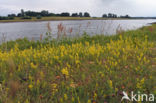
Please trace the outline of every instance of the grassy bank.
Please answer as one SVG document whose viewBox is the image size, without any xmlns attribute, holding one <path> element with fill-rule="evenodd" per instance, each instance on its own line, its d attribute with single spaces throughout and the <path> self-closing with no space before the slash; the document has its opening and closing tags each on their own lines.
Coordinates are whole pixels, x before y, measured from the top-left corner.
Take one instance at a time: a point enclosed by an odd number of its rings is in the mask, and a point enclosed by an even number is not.
<svg viewBox="0 0 156 103">
<path fill-rule="evenodd" d="M 138 30 L 132 31 L 122 32 L 117 35 L 111 36 L 98 35 L 92 37 L 85 35 L 79 38 L 66 39 L 43 41 L 45 40 L 36 42 L 25 39 L 15 41 L 11 41 L 0 46 L 0 103 L 119 103 L 123 95 L 121 91 L 126 91 L 130 96 L 130 92 L 133 91 L 136 93 L 141 92 L 139 93 L 147 94 L 151 93 L 156 95 L 156 54 L 156 24 L 148 27 L 144 27 Z"/>
<path fill-rule="evenodd" d="M 0 20 L 0 22 L 27 22 L 31 21 L 29 22 L 38 21 L 51 21 L 64 20 L 91 20 L 102 19 L 104 18 L 98 18 L 84 17 L 43 17 L 40 19 L 35 18 L 37 17 L 32 17 L 32 19 L 22 19 L 19 17 L 17 17 L 13 20 Z"/>
<path fill-rule="evenodd" d="M 5 22 L 3 23 L 8 22 L 28 22 L 43 21 L 52 21 L 67 20 L 121 20 L 119 19 L 123 20 L 126 20 L 126 18 L 107 18 L 95 17 L 97 18 L 91 17 L 43 17 L 40 19 L 35 18 L 37 17 L 32 17 L 32 19 L 22 19 L 19 17 L 15 17 L 15 19 L 11 20 L 0 20 L 0 23 L 3 22 L 1 23 Z"/>
</svg>

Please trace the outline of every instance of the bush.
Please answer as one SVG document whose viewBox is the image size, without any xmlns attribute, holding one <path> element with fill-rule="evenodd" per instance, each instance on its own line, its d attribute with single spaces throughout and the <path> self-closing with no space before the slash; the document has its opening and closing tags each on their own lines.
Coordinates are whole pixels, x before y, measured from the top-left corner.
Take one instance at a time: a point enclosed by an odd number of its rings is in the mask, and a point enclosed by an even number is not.
<svg viewBox="0 0 156 103">
<path fill-rule="evenodd" d="M 8 17 L 0 17 L 0 20 L 8 20 Z"/>
<path fill-rule="evenodd" d="M 33 19 L 29 16 L 25 16 L 20 19 Z"/>
<path fill-rule="evenodd" d="M 39 19 L 42 19 L 42 16 L 39 15 L 35 18 Z"/>
<path fill-rule="evenodd" d="M 15 18 L 13 17 L 8 17 L 8 19 L 13 20 Z"/>
<path fill-rule="evenodd" d="M 3 20 L 5 18 L 1 17 L 0 16 L 0 20 Z"/>
<path fill-rule="evenodd" d="M 0 20 L 11 20 L 15 18 L 13 17 L 1 17 L 0 15 Z"/>
</svg>

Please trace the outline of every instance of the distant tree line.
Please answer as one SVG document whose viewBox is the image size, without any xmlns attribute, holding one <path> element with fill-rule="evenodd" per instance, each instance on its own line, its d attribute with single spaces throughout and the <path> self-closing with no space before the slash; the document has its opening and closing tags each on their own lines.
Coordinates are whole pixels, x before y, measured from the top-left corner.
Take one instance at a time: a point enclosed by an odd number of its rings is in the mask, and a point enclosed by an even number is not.
<svg viewBox="0 0 156 103">
<path fill-rule="evenodd" d="M 31 19 L 32 17 L 36 17 L 37 19 L 41 19 L 43 17 L 91 17 L 89 13 L 88 12 L 82 13 L 83 12 L 77 13 L 73 13 L 71 14 L 67 12 L 59 13 L 61 14 L 50 13 L 50 12 L 46 10 L 42 10 L 41 12 L 32 11 L 28 10 L 30 11 L 25 11 L 22 9 L 21 8 L 21 12 L 16 15 L 17 14 L 8 14 L 8 16 L 4 17 L 0 16 L 0 20 L 10 20 L 15 18 L 16 17 L 21 17 L 21 19 Z M 121 16 L 116 15 L 118 14 L 109 13 L 107 14 L 103 14 L 102 17 L 105 18 L 130 18 L 130 17 L 129 15 Z"/>
<path fill-rule="evenodd" d="M 8 16 L 6 17 L 0 17 L 0 20 L 3 20 L 14 19 L 14 17 L 21 17 L 21 19 L 31 19 L 31 17 L 36 17 L 37 19 L 41 19 L 43 17 L 90 17 L 90 14 L 88 12 L 82 13 L 83 12 L 77 13 L 73 13 L 71 14 L 67 12 L 59 13 L 61 14 L 50 13 L 50 12 L 46 10 L 42 10 L 41 12 L 32 11 L 28 10 L 30 11 L 25 11 L 22 9 L 21 8 L 21 12 L 16 15 L 17 14 L 8 14 Z"/>
<path fill-rule="evenodd" d="M 102 17 L 105 18 L 130 18 L 130 16 L 129 15 L 121 16 L 116 15 L 118 14 L 109 13 L 107 14 L 103 14 Z"/>
<path fill-rule="evenodd" d="M 72 16 L 73 17 L 90 17 L 90 14 L 87 12 L 84 13 L 84 15 L 81 11 L 78 15 L 78 13 L 73 13 L 71 14 L 67 12 L 59 13 L 61 14 L 50 13 L 50 12 L 46 10 L 42 10 L 41 12 L 29 11 L 24 12 L 23 8 L 21 11 L 21 13 L 18 13 L 17 16 L 20 17 L 26 15 L 26 16 L 30 16 L 34 17 L 39 16 L 39 15 L 44 17 L 51 16 L 57 16 L 68 17 Z"/>
<path fill-rule="evenodd" d="M 0 16 L 0 20 L 13 20 L 14 18 L 15 16 L 16 18 L 16 14 L 10 14 L 7 16 Z"/>
<path fill-rule="evenodd" d="M 88 12 L 82 13 L 83 12 L 77 13 L 73 13 L 71 14 L 67 12 L 59 13 L 61 14 L 50 13 L 50 12 L 46 10 L 42 10 L 41 12 L 32 11 L 28 10 L 30 11 L 25 11 L 22 9 L 21 8 L 21 12 L 16 15 L 17 14 L 8 14 L 8 16 L 4 17 L 0 16 L 0 20 L 7 20 L 14 19 L 16 17 L 21 17 L 21 19 L 31 19 L 32 17 L 36 17 L 37 19 L 41 19 L 43 17 L 91 17 L 89 13 Z"/>
<path fill-rule="evenodd" d="M 22 8 L 21 13 L 18 13 L 17 16 L 18 17 L 28 16 L 33 17 L 41 16 L 44 17 L 54 16 L 67 17 L 90 17 L 90 14 L 87 12 L 84 13 L 84 15 L 81 11 L 78 15 L 78 13 L 73 13 L 71 14 L 67 12 L 59 13 L 61 14 L 50 13 L 50 12 L 46 10 L 42 10 L 41 12 L 29 11 L 25 11 L 25 13 L 23 9 Z"/>
</svg>

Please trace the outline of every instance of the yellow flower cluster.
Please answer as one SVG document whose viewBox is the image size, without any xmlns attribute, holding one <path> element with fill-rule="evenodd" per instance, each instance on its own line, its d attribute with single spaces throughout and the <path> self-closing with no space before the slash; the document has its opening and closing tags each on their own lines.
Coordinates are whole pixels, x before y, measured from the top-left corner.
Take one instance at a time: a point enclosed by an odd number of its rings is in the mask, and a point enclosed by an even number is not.
<svg viewBox="0 0 156 103">
<path fill-rule="evenodd" d="M 143 77 L 141 80 L 137 79 L 137 85 L 136 85 L 138 89 L 142 89 L 144 84 L 145 80 Z"/>
<path fill-rule="evenodd" d="M 30 64 L 30 65 L 32 69 L 37 69 L 37 65 L 36 65 L 33 63 Z"/>
<path fill-rule="evenodd" d="M 63 75 L 68 76 L 69 74 L 67 67 L 65 69 L 64 67 L 61 71 Z"/>
<path fill-rule="evenodd" d="M 27 86 L 29 87 L 27 88 L 32 89 L 33 87 L 33 85 L 31 84 Z"/>
</svg>

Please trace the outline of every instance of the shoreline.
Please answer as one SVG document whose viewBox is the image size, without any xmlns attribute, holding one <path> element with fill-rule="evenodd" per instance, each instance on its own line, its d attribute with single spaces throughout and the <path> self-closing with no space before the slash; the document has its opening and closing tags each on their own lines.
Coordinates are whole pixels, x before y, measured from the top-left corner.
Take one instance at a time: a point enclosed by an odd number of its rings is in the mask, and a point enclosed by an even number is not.
<svg viewBox="0 0 156 103">
<path fill-rule="evenodd" d="M 83 18 L 77 17 L 44 17 L 41 19 L 37 19 L 34 17 L 31 18 L 33 19 L 21 19 L 17 17 L 13 20 L 0 20 L 0 23 L 8 23 L 23 22 L 36 22 L 51 21 L 76 21 L 91 20 L 150 20 L 148 19 L 140 19 L 126 18 L 97 18 L 99 17 L 95 18 L 81 17 Z M 156 24 L 156 22 L 153 23 Z M 153 24 L 152 22 L 151 24 Z"/>
<path fill-rule="evenodd" d="M 152 24 L 156 24 L 156 22 L 152 22 L 154 23 L 149 23 Z"/>
</svg>

